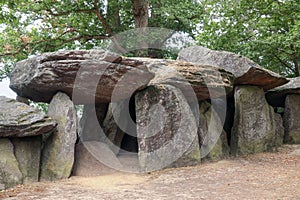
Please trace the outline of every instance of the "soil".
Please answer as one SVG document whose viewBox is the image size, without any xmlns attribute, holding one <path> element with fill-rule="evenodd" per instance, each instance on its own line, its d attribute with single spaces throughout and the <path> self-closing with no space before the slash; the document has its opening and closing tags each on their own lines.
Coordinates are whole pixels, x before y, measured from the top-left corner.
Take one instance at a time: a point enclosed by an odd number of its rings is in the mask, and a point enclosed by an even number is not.
<svg viewBox="0 0 300 200">
<path fill-rule="evenodd" d="M 46 182 L 32 183 L 18 186 L 14 188 L 0 192 L 0 198 L 12 200 L 18 199 L 27 200 L 27 199 L 46 200 L 81 199 L 85 200 L 102 199 L 138 199 L 142 200 L 165 199 L 246 199 L 268 199 L 272 200 L 295 199 L 300 199 L 300 145 L 285 145 L 276 153 L 264 153 L 238 158 L 232 158 L 216 162 L 205 162 L 197 166 L 173 169 L 168 169 L 146 174 L 135 174 L 116 172 L 107 175 L 90 177 L 74 176 L 68 179 L 54 182 Z"/>
</svg>

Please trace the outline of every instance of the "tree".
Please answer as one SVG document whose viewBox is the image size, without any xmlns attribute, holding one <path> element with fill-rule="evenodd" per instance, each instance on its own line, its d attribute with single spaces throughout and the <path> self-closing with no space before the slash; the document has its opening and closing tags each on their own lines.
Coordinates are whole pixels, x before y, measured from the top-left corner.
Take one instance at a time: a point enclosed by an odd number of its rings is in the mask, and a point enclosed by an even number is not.
<svg viewBox="0 0 300 200">
<path fill-rule="evenodd" d="M 203 6 L 199 2 L 192 0 L 185 1 L 181 0 L 107 0 L 109 1 L 99 0 L 88 1 L 80 0 L 26 0 L 8 1 L 0 0 L 1 11 L 0 12 L 0 61 L 5 65 L 0 68 L 0 80 L 8 74 L 12 68 L 15 62 L 26 58 L 31 55 L 62 49 L 90 49 L 96 47 L 104 47 L 111 39 L 122 52 L 122 46 L 118 46 L 118 43 L 113 36 L 117 33 L 135 28 L 142 28 L 148 26 L 162 27 L 184 32 L 195 38 L 195 29 L 200 20 L 203 13 Z"/>
<path fill-rule="evenodd" d="M 300 59 L 300 3 L 298 0 L 224 0 L 221 1 L 209 0 L 205 2 L 206 16 L 204 22 L 201 26 L 197 39 L 199 44 L 214 49 L 231 51 L 248 57 L 265 67 L 277 72 L 285 76 L 291 77 L 300 76 L 300 71 L 299 67 Z"/>
</svg>

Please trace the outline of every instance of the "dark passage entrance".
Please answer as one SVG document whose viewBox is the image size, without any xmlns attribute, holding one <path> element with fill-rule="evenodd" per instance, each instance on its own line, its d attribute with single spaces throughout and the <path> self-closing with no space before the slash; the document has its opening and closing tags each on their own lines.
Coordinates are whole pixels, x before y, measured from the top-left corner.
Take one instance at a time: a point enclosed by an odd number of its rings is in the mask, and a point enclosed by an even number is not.
<svg viewBox="0 0 300 200">
<path fill-rule="evenodd" d="M 121 143 L 121 149 L 125 150 L 126 151 L 137 153 L 138 151 L 138 146 L 136 134 L 136 129 L 132 130 L 134 131 L 131 130 L 131 135 L 125 133 Z M 129 110 L 131 118 L 134 122 L 135 124 L 136 122 L 135 103 L 135 97 L 134 99 L 135 94 L 130 98 L 129 105 Z"/>
</svg>

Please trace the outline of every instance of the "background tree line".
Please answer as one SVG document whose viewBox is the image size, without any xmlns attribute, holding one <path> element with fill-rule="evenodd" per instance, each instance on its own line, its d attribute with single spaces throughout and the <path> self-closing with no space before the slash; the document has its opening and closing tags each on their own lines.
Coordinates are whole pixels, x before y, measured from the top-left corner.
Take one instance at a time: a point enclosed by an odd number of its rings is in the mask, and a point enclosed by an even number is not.
<svg viewBox="0 0 300 200">
<path fill-rule="evenodd" d="M 300 2 L 296 0 L 174 0 L 92 0 L 88 1 L 80 0 L 18 0 L 14 1 L 0 0 L 0 55 L 2 64 L 0 68 L 0 79 L 6 77 L 13 67 L 14 63 L 35 54 L 63 49 L 89 49 L 105 46 L 109 40 L 114 40 L 114 35 L 134 28 L 159 27 L 181 32 L 187 34 L 196 41 L 198 45 L 206 46 L 212 49 L 231 51 L 249 57 L 261 65 L 288 77 L 299 76 L 300 46 Z M 158 57 L 164 57 L 167 52 L 144 52 L 136 51 L 135 55 Z"/>
</svg>

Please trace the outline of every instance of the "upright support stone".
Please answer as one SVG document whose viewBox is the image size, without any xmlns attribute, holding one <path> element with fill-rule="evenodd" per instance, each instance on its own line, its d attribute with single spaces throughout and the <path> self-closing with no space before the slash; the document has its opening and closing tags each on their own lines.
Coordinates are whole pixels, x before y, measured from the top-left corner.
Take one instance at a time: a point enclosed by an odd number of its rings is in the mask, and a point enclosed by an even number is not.
<svg viewBox="0 0 300 200">
<path fill-rule="evenodd" d="M 10 141 L 9 139 L 4 138 L 0 138 L 0 190 L 2 190 L 22 183 L 22 174 L 19 169 L 17 160 L 16 159 L 14 153 L 14 149 L 13 145 Z"/>
<path fill-rule="evenodd" d="M 285 131 L 284 140 L 286 143 L 295 144 L 300 144 L 300 95 L 298 94 L 289 94 L 291 95 L 287 95 L 285 102 L 285 109 L 283 119 L 284 123 L 283 121 Z"/>
<path fill-rule="evenodd" d="M 41 156 L 41 152 L 42 136 L 36 136 L 34 137 L 16 138 L 12 138 L 11 140 L 14 146 L 14 150 L 15 156 L 18 162 L 21 173 L 22 171 L 23 179 L 23 183 L 32 182 L 37 182 L 39 179 L 40 160 Z"/>
<path fill-rule="evenodd" d="M 229 155 L 229 148 L 227 140 L 226 132 L 223 129 L 223 125 L 217 113 L 216 112 L 208 102 L 204 101 L 203 102 L 199 102 L 199 112 L 200 116 L 199 119 L 200 121 L 198 131 L 201 149 L 201 157 L 205 159 L 214 160 L 219 160 Z"/>
<path fill-rule="evenodd" d="M 200 151 L 197 130 L 197 124 L 193 113 L 190 106 L 182 93 L 179 89 L 169 85 L 157 85 L 155 86 L 151 86 L 144 90 L 136 94 L 135 98 L 136 106 L 137 132 L 139 151 L 139 159 L 141 171 L 151 171 L 169 167 L 177 167 L 195 164 L 200 162 Z"/>
<path fill-rule="evenodd" d="M 122 116 L 121 111 L 122 113 L 122 107 L 124 110 L 124 105 L 119 104 L 119 106 L 117 109 L 113 109 L 117 107 L 115 107 L 110 103 L 107 114 L 104 121 L 103 126 L 103 127 L 106 137 L 103 141 L 104 142 L 109 146 L 112 151 L 116 154 L 118 153 L 121 147 L 121 143 L 124 136 L 124 133 L 120 128 L 117 123 L 117 121 L 121 121 L 118 119 Z M 123 119 L 122 121 L 125 126 L 126 126 L 127 119 Z"/>
<path fill-rule="evenodd" d="M 280 114 L 276 113 L 275 114 L 276 130 L 276 143 L 275 141 L 276 147 L 282 146 L 280 145 L 283 145 L 284 139 L 284 131 L 283 120 Z"/>
<path fill-rule="evenodd" d="M 234 155 L 243 155 L 247 154 L 258 153 L 271 150 L 275 147 L 276 129 L 275 114 L 273 108 L 266 102 L 265 95 L 263 89 L 255 86 L 237 86 L 235 89 L 235 110 L 234 123 L 232 131 L 231 146 L 231 153 Z"/>
<path fill-rule="evenodd" d="M 52 118 L 56 120 L 58 124 L 57 131 L 50 135 L 47 140 L 44 147 L 42 156 L 41 179 L 52 180 L 66 178 L 70 176 L 74 161 L 75 141 L 76 143 L 77 135 L 76 131 L 77 129 L 77 120 L 76 111 L 74 105 L 70 99 L 66 94 L 58 92 L 53 98 L 50 104 L 48 113 Z"/>
<path fill-rule="evenodd" d="M 104 120 L 108 109 L 108 103 L 101 103 L 103 104 L 98 104 L 94 105 L 90 104 L 91 105 L 84 105 L 84 108 L 82 117 L 80 121 L 81 129 L 80 133 L 79 134 L 81 141 L 103 141 L 100 139 L 104 137 L 104 135 L 102 129 Z"/>
</svg>

